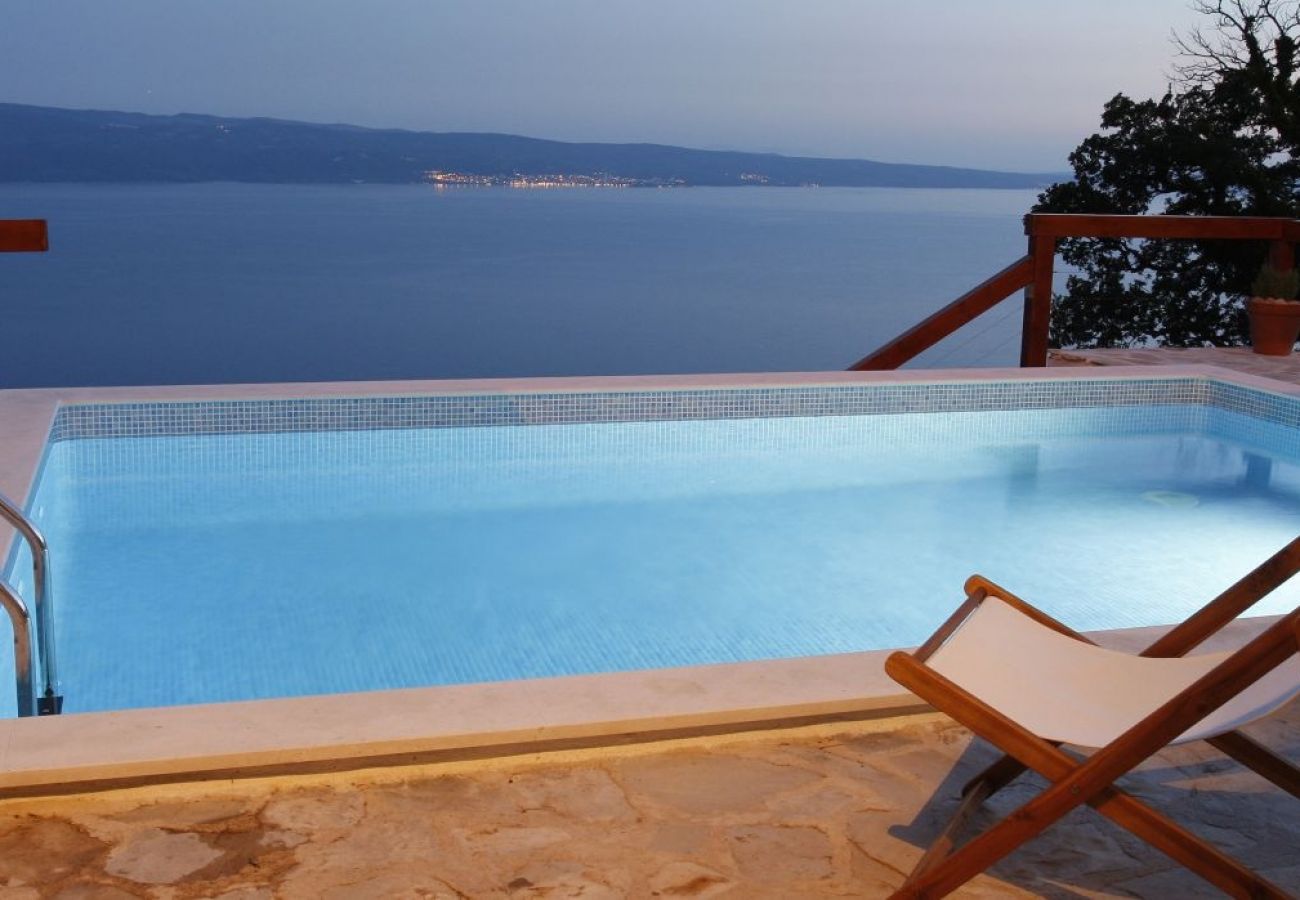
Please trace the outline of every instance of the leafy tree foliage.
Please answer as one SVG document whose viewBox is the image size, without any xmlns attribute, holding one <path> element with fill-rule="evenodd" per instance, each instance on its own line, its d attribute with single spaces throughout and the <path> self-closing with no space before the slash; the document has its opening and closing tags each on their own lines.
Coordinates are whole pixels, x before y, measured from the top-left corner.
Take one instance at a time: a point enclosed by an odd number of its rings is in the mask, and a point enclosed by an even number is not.
<svg viewBox="0 0 1300 900">
<path fill-rule="evenodd" d="M 1300 84 L 1297 74 L 1300 3 L 1283 0 L 1223 0 L 1196 4 L 1211 25 L 1178 41 L 1182 59 L 1177 80 L 1161 99 L 1134 100 L 1120 93 L 1105 105 L 1100 132 L 1088 138 L 1069 156 L 1075 179 L 1049 187 L 1039 198 L 1037 211 L 1087 213 L 1297 216 L 1300 212 Z M 1110 347 L 1154 343 L 1171 346 L 1232 345 L 1245 339 L 1244 297 L 1267 249 L 1249 241 L 1141 241 L 1106 239 L 1063 240 L 1060 254 L 1069 272 L 1065 294 L 1054 298 L 1051 341 L 1055 346 Z"/>
</svg>

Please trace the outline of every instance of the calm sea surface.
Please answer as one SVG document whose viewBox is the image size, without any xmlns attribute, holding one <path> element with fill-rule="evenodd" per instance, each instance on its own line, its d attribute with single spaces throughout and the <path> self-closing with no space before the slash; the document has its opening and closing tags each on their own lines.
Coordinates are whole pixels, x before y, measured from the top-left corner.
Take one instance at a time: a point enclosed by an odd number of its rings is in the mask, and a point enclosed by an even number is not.
<svg viewBox="0 0 1300 900">
<path fill-rule="evenodd" d="M 0 217 L 42 217 L 50 220 L 50 253 L 0 255 L 0 303 L 4 308 L 0 387 L 840 369 L 1024 253 L 1020 218 L 1035 200 L 1033 191 L 694 188 L 673 190 L 526 190 L 408 186 L 270 186 L 218 185 L 0 185 Z M 1013 298 L 916 361 L 927 367 L 1014 364 L 1018 354 L 1019 301 Z"/>
</svg>

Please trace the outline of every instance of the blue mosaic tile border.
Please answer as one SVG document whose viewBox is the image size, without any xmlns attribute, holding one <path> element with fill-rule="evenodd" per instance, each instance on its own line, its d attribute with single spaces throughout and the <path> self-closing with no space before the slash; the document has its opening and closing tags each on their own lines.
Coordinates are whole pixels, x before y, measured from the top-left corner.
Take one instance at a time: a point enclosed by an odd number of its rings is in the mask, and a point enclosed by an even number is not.
<svg viewBox="0 0 1300 900">
<path fill-rule="evenodd" d="M 1208 381 L 1209 395 L 1205 401 L 1208 405 L 1231 412 L 1238 413 L 1274 424 L 1292 428 L 1300 428 L 1300 398 L 1296 397 L 1272 394 L 1224 382 Z"/>
<path fill-rule="evenodd" d="M 1300 423 L 1300 402 L 1199 378 L 1057 380 L 696 389 L 671 390 L 204 401 L 69 405 L 58 409 L 50 440 L 230 433 L 276 433 L 640 421 L 755 418 L 1148 405 L 1209 404 L 1281 421 Z"/>
</svg>

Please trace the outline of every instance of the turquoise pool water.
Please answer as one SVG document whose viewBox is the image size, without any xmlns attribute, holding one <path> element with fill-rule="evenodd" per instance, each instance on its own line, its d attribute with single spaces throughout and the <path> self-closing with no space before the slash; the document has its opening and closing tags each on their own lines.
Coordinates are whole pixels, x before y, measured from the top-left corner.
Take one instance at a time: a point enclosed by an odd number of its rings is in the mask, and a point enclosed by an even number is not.
<svg viewBox="0 0 1300 900">
<path fill-rule="evenodd" d="M 1293 430 L 1228 411 L 1191 404 L 1110 408 L 142 437 L 85 438 L 51 443 L 33 508 L 52 545 L 63 688 L 69 712 L 405 687 L 858 651 L 915 644 L 961 600 L 961 582 L 974 571 L 990 576 L 1082 630 L 1177 621 L 1300 532 L 1300 467 Z M 1281 590 L 1256 610 L 1282 613 L 1298 603 L 1300 585 Z M 0 658 L 0 716 L 14 714 L 8 656 Z M 20 558 L 10 578 L 25 578 Z"/>
</svg>

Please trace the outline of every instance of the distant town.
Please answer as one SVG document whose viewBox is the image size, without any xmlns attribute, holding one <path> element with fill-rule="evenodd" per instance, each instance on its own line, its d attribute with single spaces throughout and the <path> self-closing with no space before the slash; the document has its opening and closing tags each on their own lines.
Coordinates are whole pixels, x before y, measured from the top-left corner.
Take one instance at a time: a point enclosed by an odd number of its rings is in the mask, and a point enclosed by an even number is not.
<svg viewBox="0 0 1300 900">
<path fill-rule="evenodd" d="M 509 175 L 487 175 L 463 172 L 450 172 L 438 170 L 432 170 L 424 172 L 424 180 L 436 186 L 491 186 L 517 188 L 579 188 L 682 187 L 689 185 L 685 178 L 640 178 L 619 176 L 603 172 L 588 174 L 569 174 L 559 173 L 535 174 L 513 173 Z M 741 184 L 761 185 L 771 183 L 768 175 L 744 172 L 739 174 L 738 179 Z M 802 186 L 821 186 L 814 182 L 806 182 Z"/>
<path fill-rule="evenodd" d="M 425 180 L 438 187 L 455 186 L 491 186 L 532 189 L 559 188 L 593 188 L 664 187 L 686 187 L 687 183 L 683 178 L 652 178 L 648 179 L 617 176 L 606 173 L 580 174 L 563 174 L 559 173 L 539 174 L 514 173 L 509 175 L 490 175 L 433 170 L 425 172 Z"/>
</svg>

